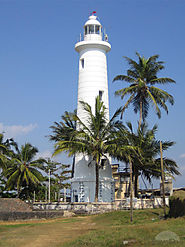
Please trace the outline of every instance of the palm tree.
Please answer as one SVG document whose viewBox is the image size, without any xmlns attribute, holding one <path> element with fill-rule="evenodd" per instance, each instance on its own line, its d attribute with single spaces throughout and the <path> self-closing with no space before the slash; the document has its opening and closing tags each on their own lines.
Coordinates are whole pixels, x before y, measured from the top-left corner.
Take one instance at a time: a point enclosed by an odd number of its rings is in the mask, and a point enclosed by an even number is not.
<svg viewBox="0 0 185 247">
<path fill-rule="evenodd" d="M 6 169 L 6 165 L 8 158 L 9 155 L 11 151 L 11 149 L 10 149 L 13 142 L 13 139 L 6 139 L 8 140 L 4 141 L 4 136 L 1 132 L 0 135 L 0 166 L 2 169 Z"/>
<path fill-rule="evenodd" d="M 119 124 L 119 121 L 115 121 L 115 119 L 120 113 L 120 109 L 116 111 L 116 112 L 109 122 L 106 118 L 106 108 L 101 100 L 97 96 L 95 104 L 95 114 L 93 114 L 91 106 L 88 103 L 82 102 L 81 103 L 88 119 L 85 123 L 75 114 L 75 119 L 79 128 L 73 129 L 72 134 L 71 132 L 72 137 L 69 136 L 68 140 L 65 138 L 61 140 L 56 143 L 55 148 L 54 155 L 63 152 L 68 152 L 70 157 L 75 154 L 82 153 L 91 157 L 92 157 L 91 163 L 95 165 L 96 183 L 95 194 L 95 201 L 98 202 L 99 180 L 99 170 L 101 166 L 101 162 L 102 158 L 109 160 L 107 156 L 111 152 L 114 146 L 113 137 L 113 132 L 117 124 Z"/>
<path fill-rule="evenodd" d="M 144 176 L 150 183 L 152 177 L 159 178 L 161 175 L 160 158 L 158 158 L 160 151 L 160 141 L 156 139 L 157 126 L 155 124 L 152 129 L 148 129 L 148 125 L 145 122 L 141 124 L 141 128 L 137 129 L 137 133 L 134 133 L 132 125 L 129 121 L 126 126 L 121 127 L 118 133 L 118 140 L 119 146 L 118 144 L 119 150 L 118 148 L 117 158 L 128 163 L 128 157 L 121 149 L 122 146 L 125 147 L 125 140 L 122 145 L 122 140 L 127 139 L 127 144 L 134 148 L 131 154 L 130 152 L 130 156 L 132 160 L 132 166 L 134 185 L 135 196 L 138 196 L 138 178 L 140 175 Z M 163 158 L 164 164 L 165 173 L 171 176 L 175 175 L 179 175 L 178 167 L 175 161 L 167 158 Z M 174 145 L 174 142 L 164 141 L 162 142 L 163 150 L 167 150 L 170 147 Z"/>
<path fill-rule="evenodd" d="M 115 94 L 117 96 L 121 96 L 121 99 L 125 98 L 125 96 L 130 95 L 128 99 L 122 108 L 121 118 L 126 108 L 131 104 L 133 105 L 134 111 L 136 114 L 139 110 L 140 115 L 139 122 L 139 129 L 142 122 L 147 116 L 150 104 L 153 103 L 153 105 L 159 118 L 161 117 L 161 112 L 159 107 L 163 108 L 168 114 L 168 108 L 165 102 L 169 102 L 173 106 L 174 102 L 173 96 L 169 94 L 165 91 L 155 86 L 156 84 L 160 84 L 175 83 L 173 79 L 165 77 L 159 78 L 157 76 L 158 72 L 164 69 L 164 62 L 158 61 L 159 55 L 155 55 L 148 58 L 142 57 L 136 52 L 139 62 L 135 61 L 127 57 L 124 57 L 128 63 L 130 67 L 127 71 L 127 75 L 119 75 L 114 78 L 113 81 L 121 80 L 127 82 L 131 85 L 130 86 L 116 91 Z"/>
<path fill-rule="evenodd" d="M 13 154 L 13 150 L 11 149 L 12 145 L 13 147 L 14 141 L 11 137 L 11 139 L 6 139 L 6 141 L 4 141 L 4 136 L 1 132 L 0 137 L 0 186 L 1 196 L 4 197 L 10 197 L 14 195 L 6 191 L 6 188 L 7 178 L 5 174 L 7 172 L 8 164 L 9 163 L 11 159 L 11 155 Z"/>
<path fill-rule="evenodd" d="M 14 142 L 15 152 L 11 154 L 11 159 L 8 164 L 8 167 L 6 173 L 5 173 L 8 179 L 7 182 L 7 189 L 11 190 L 13 189 L 17 189 L 18 194 L 18 198 L 19 197 L 21 190 L 21 189 L 31 185 L 35 185 L 40 183 L 43 179 L 43 176 L 40 170 L 44 169 L 43 165 L 46 161 L 45 160 L 41 158 L 37 159 L 34 159 L 35 155 L 39 152 L 37 148 L 32 146 L 31 144 L 27 143 L 24 145 L 22 145 L 20 149 L 19 149 L 18 145 Z"/>
<path fill-rule="evenodd" d="M 58 142 L 62 140 L 68 140 L 68 139 L 73 137 L 72 133 L 73 133 L 74 130 L 76 130 L 76 121 L 74 117 L 77 113 L 77 112 L 75 109 L 74 112 L 71 112 L 65 111 L 64 115 L 61 116 L 62 119 L 63 120 L 58 123 L 59 122 L 54 122 L 54 126 L 53 124 L 50 128 L 52 129 L 53 134 L 49 136 L 49 138 L 51 141 Z M 74 175 L 75 157 L 75 155 L 74 153 L 73 158 L 72 168 L 71 177 L 75 176 Z"/>
<path fill-rule="evenodd" d="M 127 127 L 122 124 L 121 123 L 118 127 L 118 129 L 115 133 L 115 137 L 116 148 L 112 150 L 112 154 L 111 152 L 112 157 L 113 157 L 119 161 L 121 161 L 129 165 L 130 175 L 130 195 L 132 198 L 133 194 L 133 182 L 135 175 L 134 167 L 134 163 L 136 158 L 140 161 L 141 161 L 141 155 L 139 147 L 132 141 L 132 134 L 128 131 Z"/>
<path fill-rule="evenodd" d="M 70 184 L 65 181 L 69 180 L 71 177 L 71 172 L 73 171 L 69 170 L 69 169 L 71 165 L 69 164 L 62 164 L 58 162 L 53 161 L 49 158 L 48 158 L 45 167 L 44 165 L 44 169 L 45 173 L 50 175 L 50 179 L 47 175 L 45 178 L 45 181 L 49 181 L 50 185 L 48 189 L 51 189 L 51 193 L 52 191 L 56 192 L 57 191 L 59 195 L 61 189 L 68 188 L 70 188 Z M 52 192 L 51 194 L 53 194 Z M 49 192 L 50 194 L 50 191 Z"/>
</svg>

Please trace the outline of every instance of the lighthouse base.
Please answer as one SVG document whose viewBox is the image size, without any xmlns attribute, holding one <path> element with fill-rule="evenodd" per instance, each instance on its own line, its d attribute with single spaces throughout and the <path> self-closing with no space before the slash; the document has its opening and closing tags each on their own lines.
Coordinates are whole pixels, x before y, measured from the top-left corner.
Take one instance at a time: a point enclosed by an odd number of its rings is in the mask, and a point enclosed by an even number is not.
<svg viewBox="0 0 185 247">
<path fill-rule="evenodd" d="M 71 181 L 71 202 L 94 202 L 95 200 L 95 193 L 96 181 L 85 180 L 85 179 L 80 178 L 76 179 L 74 177 Z M 115 193 L 114 184 L 114 180 L 109 178 L 104 178 L 99 180 L 99 191 L 98 202 L 113 202 L 114 200 Z"/>
</svg>

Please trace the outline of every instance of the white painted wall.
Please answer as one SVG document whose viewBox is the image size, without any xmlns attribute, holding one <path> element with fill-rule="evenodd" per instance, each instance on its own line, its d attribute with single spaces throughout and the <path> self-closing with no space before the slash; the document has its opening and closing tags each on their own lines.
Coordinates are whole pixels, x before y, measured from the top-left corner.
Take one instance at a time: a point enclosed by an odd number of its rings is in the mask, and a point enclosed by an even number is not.
<svg viewBox="0 0 185 247">
<path fill-rule="evenodd" d="M 82 42 L 79 42 L 76 47 L 76 50 L 79 51 L 79 69 L 78 92 L 78 99 L 77 112 L 78 116 L 84 120 L 84 122 L 86 118 L 83 111 L 80 103 L 78 102 L 82 100 L 90 104 L 94 112 L 95 100 L 95 98 L 99 95 L 99 91 L 103 91 L 103 95 L 102 99 L 107 109 L 107 119 L 109 119 L 109 111 L 108 90 L 107 69 L 107 65 L 106 52 L 107 44 L 105 44 L 105 48 L 102 44 L 100 45 L 96 44 L 95 48 L 90 46 L 89 45 L 87 41 L 87 47 L 84 43 L 80 48 Z M 84 68 L 82 68 L 82 58 L 84 62 Z M 103 42 L 106 43 L 108 42 Z"/>
<path fill-rule="evenodd" d="M 106 41 L 102 41 L 102 33 L 98 34 L 88 34 L 84 36 L 84 41 L 79 42 L 75 45 L 75 49 L 79 54 L 79 68 L 78 89 L 78 93 L 77 114 L 83 122 L 87 123 L 87 117 L 79 101 L 84 101 L 91 105 L 93 112 L 95 112 L 95 98 L 99 95 L 99 91 L 103 91 L 102 100 L 107 109 L 107 121 L 109 118 L 109 103 L 108 90 L 107 67 L 107 62 L 106 53 L 111 50 L 111 45 Z M 77 155 L 75 165 L 74 177 L 71 182 L 72 184 L 72 201 L 74 201 L 75 196 L 78 196 L 78 200 L 81 201 L 90 202 L 94 201 L 95 193 L 95 164 L 88 165 L 93 158 L 82 155 Z M 100 173 L 99 198 L 100 201 L 109 202 L 114 200 L 114 181 L 112 178 L 112 172 L 110 164 L 111 160 L 110 160 L 108 165 L 104 169 L 100 169 Z M 97 25 L 97 21 L 95 17 L 91 16 L 90 19 L 90 24 L 93 25 L 93 21 Z M 85 23 L 89 24 L 89 20 Z"/>
</svg>

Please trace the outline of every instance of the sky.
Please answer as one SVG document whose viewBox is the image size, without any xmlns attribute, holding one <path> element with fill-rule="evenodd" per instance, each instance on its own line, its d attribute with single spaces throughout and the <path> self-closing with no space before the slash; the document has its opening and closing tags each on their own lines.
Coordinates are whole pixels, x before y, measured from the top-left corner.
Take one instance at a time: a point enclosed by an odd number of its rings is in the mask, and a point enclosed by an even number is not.
<svg viewBox="0 0 185 247">
<path fill-rule="evenodd" d="M 175 102 L 174 106 L 168 105 L 169 111 L 168 115 L 162 109 L 162 116 L 159 120 L 151 107 L 147 120 L 150 128 L 156 123 L 158 127 L 157 139 L 162 140 L 174 141 L 177 143 L 164 153 L 165 156 L 175 160 L 179 166 L 182 175 L 177 177 L 174 183 L 174 187 L 185 186 L 185 114 L 184 110 L 185 104 L 185 34 L 184 30 L 185 22 L 185 1 L 181 0 L 172 1 L 166 0 L 67 0 L 0 0 L 0 29 L 1 35 L 0 44 L 0 77 L 1 93 L 0 102 L 1 108 L 0 113 L 0 132 L 4 132 L 6 138 L 13 137 L 20 145 L 29 142 L 39 149 L 39 155 L 46 157 L 51 156 L 53 149 L 53 143 L 49 142 L 48 137 L 51 132 L 50 127 L 54 121 L 59 121 L 62 114 L 66 111 L 73 111 L 77 105 L 78 71 L 78 54 L 74 49 L 75 43 L 79 41 L 80 33 L 83 33 L 83 26 L 92 11 L 96 11 L 99 19 L 105 29 L 112 47 L 111 51 L 107 54 L 109 89 L 110 115 L 125 102 L 115 97 L 114 92 L 127 84 L 120 82 L 112 83 L 114 77 L 119 74 L 125 74 L 128 67 L 122 56 L 126 56 L 136 60 L 135 51 L 139 52 L 142 56 L 149 57 L 156 54 L 160 54 L 160 60 L 165 62 L 165 68 L 158 76 L 172 77 L 177 83 L 161 87 L 174 96 Z M 126 111 L 123 122 L 131 121 L 136 128 L 138 117 L 131 107 Z M 62 163 L 70 162 L 65 154 L 58 157 Z"/>
</svg>

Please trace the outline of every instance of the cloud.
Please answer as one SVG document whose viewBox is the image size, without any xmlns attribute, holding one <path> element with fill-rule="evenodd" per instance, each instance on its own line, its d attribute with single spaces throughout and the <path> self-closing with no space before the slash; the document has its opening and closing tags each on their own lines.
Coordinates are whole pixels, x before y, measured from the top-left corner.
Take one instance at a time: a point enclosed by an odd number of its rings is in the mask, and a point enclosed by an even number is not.
<svg viewBox="0 0 185 247">
<path fill-rule="evenodd" d="M 185 165 L 181 166 L 180 167 L 181 172 L 184 172 L 185 170 Z"/>
<path fill-rule="evenodd" d="M 181 153 L 180 158 L 185 158 L 185 153 L 183 154 L 182 155 Z"/>
<path fill-rule="evenodd" d="M 52 154 L 51 151 L 47 150 L 45 150 L 45 151 L 37 153 L 36 156 L 37 160 L 39 158 L 45 158 L 43 159 L 51 158 Z"/>
<path fill-rule="evenodd" d="M 47 150 L 40 152 L 36 154 L 36 159 L 41 158 L 48 159 L 49 157 L 52 161 L 59 162 L 60 162 L 60 157 L 55 157 L 57 156 L 52 157 L 52 152 L 50 150 Z"/>
<path fill-rule="evenodd" d="M 7 126 L 2 123 L 0 123 L 0 133 L 4 133 L 5 140 L 7 138 L 14 138 L 21 135 L 25 135 L 34 130 L 37 126 L 37 124 L 30 124 L 25 126 L 21 125 L 15 125 Z"/>
</svg>

